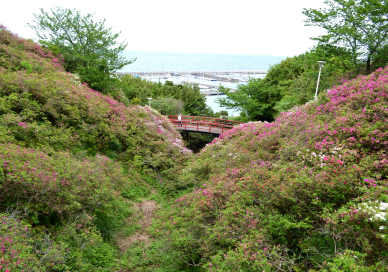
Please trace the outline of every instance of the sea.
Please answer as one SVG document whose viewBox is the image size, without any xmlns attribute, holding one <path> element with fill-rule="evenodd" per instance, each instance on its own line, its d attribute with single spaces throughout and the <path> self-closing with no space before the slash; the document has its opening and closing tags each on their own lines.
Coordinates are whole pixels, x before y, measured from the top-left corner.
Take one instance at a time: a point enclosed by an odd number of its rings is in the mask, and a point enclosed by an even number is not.
<svg viewBox="0 0 388 272">
<path fill-rule="evenodd" d="M 194 53 L 153 52 L 139 51 L 124 51 L 123 56 L 128 59 L 137 59 L 132 63 L 122 68 L 120 72 L 138 72 L 140 77 L 145 76 L 147 72 L 156 71 L 184 72 L 205 71 L 227 71 L 231 73 L 234 71 L 257 70 L 267 70 L 273 65 L 285 59 L 286 56 L 249 55 L 231 54 L 216 54 Z M 214 95 L 210 96 L 206 96 L 206 103 L 212 108 L 214 112 L 218 112 L 224 110 L 228 111 L 229 116 L 237 116 L 240 111 L 221 107 L 217 101 L 219 98 L 226 97 L 225 95 Z M 220 84 L 233 89 L 238 88 L 238 84 L 246 84 L 247 82 L 234 83 L 214 82 L 218 87 Z M 160 78 L 154 80 L 166 81 Z M 266 75 L 258 75 L 258 77 L 262 77 Z"/>
</svg>

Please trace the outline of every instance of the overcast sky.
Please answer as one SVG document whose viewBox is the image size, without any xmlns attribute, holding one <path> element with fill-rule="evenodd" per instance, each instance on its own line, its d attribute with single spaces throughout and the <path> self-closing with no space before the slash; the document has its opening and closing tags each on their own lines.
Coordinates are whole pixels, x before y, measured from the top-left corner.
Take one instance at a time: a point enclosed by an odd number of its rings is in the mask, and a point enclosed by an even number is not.
<svg viewBox="0 0 388 272">
<path fill-rule="evenodd" d="M 106 19 L 106 26 L 111 27 L 114 32 L 121 32 L 120 38 L 128 41 L 127 51 L 135 51 L 179 52 L 200 53 L 248 54 L 259 55 L 292 56 L 305 52 L 315 44 L 309 37 L 317 36 L 324 33 L 321 29 L 313 27 L 305 27 L 303 22 L 306 18 L 302 13 L 303 8 L 319 8 L 324 7 L 323 0 L 197 0 L 193 1 L 183 0 L 155 0 L 97 1 L 69 0 L 65 1 L 55 0 L 46 1 L 42 0 L 21 0 L 17 1 L 5 1 L 1 4 L 0 15 L 0 23 L 6 26 L 13 32 L 25 38 L 38 39 L 33 31 L 26 25 L 34 20 L 33 13 L 40 13 L 39 8 L 49 11 L 54 6 L 71 9 L 75 8 L 85 13 L 95 13 L 95 19 Z"/>
</svg>

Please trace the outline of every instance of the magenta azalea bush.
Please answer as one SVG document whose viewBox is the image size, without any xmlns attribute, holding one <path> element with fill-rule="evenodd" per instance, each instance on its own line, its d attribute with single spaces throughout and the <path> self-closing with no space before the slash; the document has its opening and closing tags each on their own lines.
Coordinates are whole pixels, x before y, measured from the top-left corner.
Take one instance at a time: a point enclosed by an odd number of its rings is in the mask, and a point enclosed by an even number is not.
<svg viewBox="0 0 388 272">
<path fill-rule="evenodd" d="M 179 134 L 165 117 L 153 110 L 139 106 L 127 107 L 113 98 L 102 94 L 91 89 L 85 84 L 80 83 L 77 76 L 65 72 L 60 64 L 60 56 L 54 56 L 53 53 L 29 40 L 22 39 L 3 28 L 0 31 L 0 108 L 1 112 L 0 127 L 0 143 L 10 143 L 30 148 L 45 148 L 50 147 L 55 152 L 60 150 L 72 152 L 80 158 L 102 154 L 121 162 L 127 169 L 131 169 L 135 163 L 134 158 L 141 162 L 140 168 L 149 175 L 156 177 L 167 187 L 172 186 L 170 181 L 174 179 L 170 174 L 169 169 L 176 163 L 182 164 L 191 153 L 185 148 Z"/>
<path fill-rule="evenodd" d="M 308 271 L 387 271 L 388 261 L 387 211 L 388 205 L 388 68 L 376 70 L 373 74 L 356 78 L 321 94 L 317 100 L 283 113 L 272 123 L 250 122 L 231 129 L 209 144 L 196 156 L 189 161 L 180 178 L 182 182 L 194 183 L 198 186 L 193 192 L 176 199 L 171 210 L 163 212 L 158 219 L 153 230 L 155 237 L 163 242 L 165 253 L 177 257 L 176 270 L 221 271 Z"/>
<path fill-rule="evenodd" d="M 97 208 L 112 201 L 120 194 L 119 190 L 129 186 L 128 181 L 123 176 L 119 165 L 114 163 L 106 157 L 99 155 L 89 160 L 85 159 L 81 161 L 73 158 L 69 152 L 54 152 L 49 156 L 45 152 L 24 148 L 10 144 L 0 145 L 0 161 L 2 168 L 2 189 L 0 193 L 0 201 L 10 207 L 18 208 L 19 206 L 32 212 L 50 213 L 54 212 L 66 216 L 86 210 L 93 211 Z"/>
<path fill-rule="evenodd" d="M 86 214 L 78 215 L 74 221 L 68 222 L 63 227 L 58 236 L 41 232 L 37 227 L 33 228 L 23 220 L 19 219 L 21 214 L 17 212 L 10 213 L 0 213 L 0 257 L 0 271 L 90 271 L 96 267 L 95 261 L 89 253 L 98 250 L 103 254 L 108 253 L 105 244 L 93 225 L 93 218 Z"/>
<path fill-rule="evenodd" d="M 31 236 L 30 233 L 30 226 L 24 222 L 8 214 L 0 213 L 0 253 L 1 251 L 0 267 L 1 271 L 6 271 L 7 268 L 9 271 L 22 270 L 28 271 L 33 269 L 38 271 L 38 260 L 34 254 L 32 254 L 33 250 L 33 246 L 27 242 Z"/>
<path fill-rule="evenodd" d="M 167 118 L 150 108 L 136 105 L 127 107 L 113 97 L 103 95 L 79 81 L 78 76 L 64 71 L 62 57 L 30 40 L 20 38 L 0 25 L 0 212 L 3 217 L 3 227 L 0 234 L 5 251 L 0 255 L 0 271 L 67 271 L 89 271 L 97 269 L 118 270 L 117 251 L 109 240 L 114 240 L 114 232 L 131 222 L 130 204 L 124 197 L 131 196 L 142 188 L 155 186 L 167 194 L 173 194 L 180 186 L 177 181 L 178 171 L 172 170 L 175 165 L 183 167 L 192 152 L 185 148 L 182 138 Z M 29 227 L 24 234 L 23 227 Z"/>
</svg>

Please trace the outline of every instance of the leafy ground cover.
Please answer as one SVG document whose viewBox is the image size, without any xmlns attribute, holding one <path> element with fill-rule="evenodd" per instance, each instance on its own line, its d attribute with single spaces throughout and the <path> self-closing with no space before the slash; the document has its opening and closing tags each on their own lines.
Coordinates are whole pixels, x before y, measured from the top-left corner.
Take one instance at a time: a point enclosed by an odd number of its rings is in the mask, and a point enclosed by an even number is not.
<svg viewBox="0 0 388 272">
<path fill-rule="evenodd" d="M 174 193 L 180 185 L 175 181 L 179 172 L 171 170 L 174 165 L 183 165 L 191 153 L 184 145 L 180 135 L 168 120 L 153 109 L 136 105 L 126 106 L 112 98 L 90 89 L 86 84 L 80 82 L 77 76 L 64 71 L 62 57 L 29 40 L 23 39 L 0 26 L 0 208 L 2 224 L 0 231 L 1 255 L 0 270 L 18 271 L 22 270 L 45 271 L 89 271 L 102 268 L 109 271 L 119 269 L 119 256 L 115 240 L 117 229 L 129 235 L 135 231 L 133 203 L 150 195 L 151 189 L 156 188 L 165 195 Z"/>
<path fill-rule="evenodd" d="M 197 184 L 194 191 L 176 199 L 171 209 L 162 212 L 153 226 L 153 236 L 163 244 L 165 254 L 176 259 L 175 264 L 161 268 L 173 271 L 365 271 L 387 271 L 388 263 L 387 217 L 388 197 L 388 68 L 377 70 L 369 76 L 361 76 L 321 94 L 317 100 L 283 113 L 273 122 L 251 122 L 238 126 L 222 135 L 193 157 L 183 170 L 180 179 L 181 184 Z M 154 263 L 161 262 L 160 256 L 154 255 Z"/>
</svg>

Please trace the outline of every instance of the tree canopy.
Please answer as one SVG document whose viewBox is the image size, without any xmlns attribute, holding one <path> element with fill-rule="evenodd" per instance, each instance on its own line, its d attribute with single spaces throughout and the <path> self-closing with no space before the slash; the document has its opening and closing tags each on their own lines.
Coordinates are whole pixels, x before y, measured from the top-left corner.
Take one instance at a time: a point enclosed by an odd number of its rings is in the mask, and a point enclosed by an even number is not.
<svg viewBox="0 0 388 272">
<path fill-rule="evenodd" d="M 346 79 L 354 78 L 359 72 L 355 66 L 351 66 L 346 54 L 337 55 L 326 46 L 320 45 L 315 47 L 310 51 L 284 60 L 270 67 L 266 76 L 264 79 L 257 79 L 251 78 L 249 82 L 245 85 L 238 85 L 237 90 L 233 92 L 224 87 L 220 89 L 228 96 L 220 101 L 221 105 L 227 107 L 241 110 L 246 117 L 243 121 L 249 120 L 272 121 L 280 113 L 288 110 L 295 106 L 304 104 L 313 99 L 316 87 L 319 69 L 317 60 L 326 60 L 327 63 L 322 71 L 319 88 L 319 92 L 339 84 Z"/>
<path fill-rule="evenodd" d="M 37 32 L 36 33 L 40 39 L 41 44 L 49 47 L 60 52 L 65 61 L 65 66 L 66 71 L 79 74 L 81 81 L 88 83 L 90 87 L 98 91 L 107 92 L 111 89 L 115 79 L 111 77 L 116 71 L 133 62 L 136 59 L 127 60 L 121 54 L 128 44 L 117 42 L 120 33 L 113 33 L 111 28 L 105 27 L 105 19 L 97 22 L 93 20 L 94 14 L 88 14 L 84 15 L 78 10 L 63 9 L 57 6 L 49 13 L 40 8 L 41 14 L 34 14 L 35 18 L 34 23 L 28 25 Z"/>
<path fill-rule="evenodd" d="M 206 105 L 206 100 L 205 95 L 201 94 L 198 86 L 192 86 L 185 84 L 174 85 L 172 81 L 168 81 L 164 84 L 157 82 L 151 82 L 139 77 L 134 77 L 130 75 L 125 75 L 120 78 L 119 88 L 121 89 L 127 100 L 131 101 L 132 104 L 139 104 L 144 105 L 148 104 L 147 98 L 150 97 L 157 100 L 152 101 L 153 108 L 157 107 L 158 110 L 163 111 L 164 114 L 171 113 L 177 114 L 180 113 L 179 109 L 182 109 L 182 114 L 198 116 L 213 116 L 214 114 L 212 110 Z M 166 102 L 170 99 L 176 99 L 169 102 L 174 101 L 175 106 L 168 110 L 166 107 Z M 183 108 L 178 105 L 178 101 L 183 102 Z"/>
<path fill-rule="evenodd" d="M 386 0 L 326 0 L 324 3 L 330 7 L 322 9 L 304 9 L 303 14 L 308 17 L 305 22 L 307 26 L 317 26 L 325 29 L 327 33 L 318 37 L 312 38 L 323 44 L 347 49 L 351 55 L 354 62 L 358 61 L 361 58 L 366 64 L 366 70 L 370 73 L 372 61 L 378 62 L 384 56 L 383 52 L 386 52 L 387 47 L 388 29 L 388 4 Z"/>
<path fill-rule="evenodd" d="M 228 96 L 224 99 L 220 99 L 221 105 L 242 110 L 249 120 L 273 121 L 278 114 L 295 106 L 303 104 L 313 99 L 318 75 L 318 66 L 317 61 L 322 60 L 327 62 L 323 70 L 318 91 L 327 89 L 344 81 L 355 77 L 359 74 L 367 74 L 371 71 L 385 66 L 388 61 L 388 9 L 387 0 L 325 0 L 325 4 L 329 7 L 322 9 L 304 9 L 303 14 L 307 15 L 306 26 L 318 26 L 326 30 L 326 34 L 311 39 L 318 41 L 318 44 L 309 51 L 303 54 L 289 58 L 271 67 L 264 79 L 250 79 L 247 85 L 239 85 L 235 93 L 223 87 L 222 91 Z"/>
<path fill-rule="evenodd" d="M 220 105 L 241 110 L 247 115 L 250 120 L 273 121 L 276 114 L 275 106 L 289 90 L 289 88 L 295 78 L 299 77 L 307 68 L 306 59 L 311 57 L 310 54 L 302 54 L 302 55 L 287 59 L 270 67 L 268 73 L 264 79 L 260 79 L 251 78 L 247 85 L 238 85 L 237 91 L 233 92 L 225 88 L 221 87 L 221 91 L 227 95 L 228 98 L 220 99 Z"/>
</svg>

